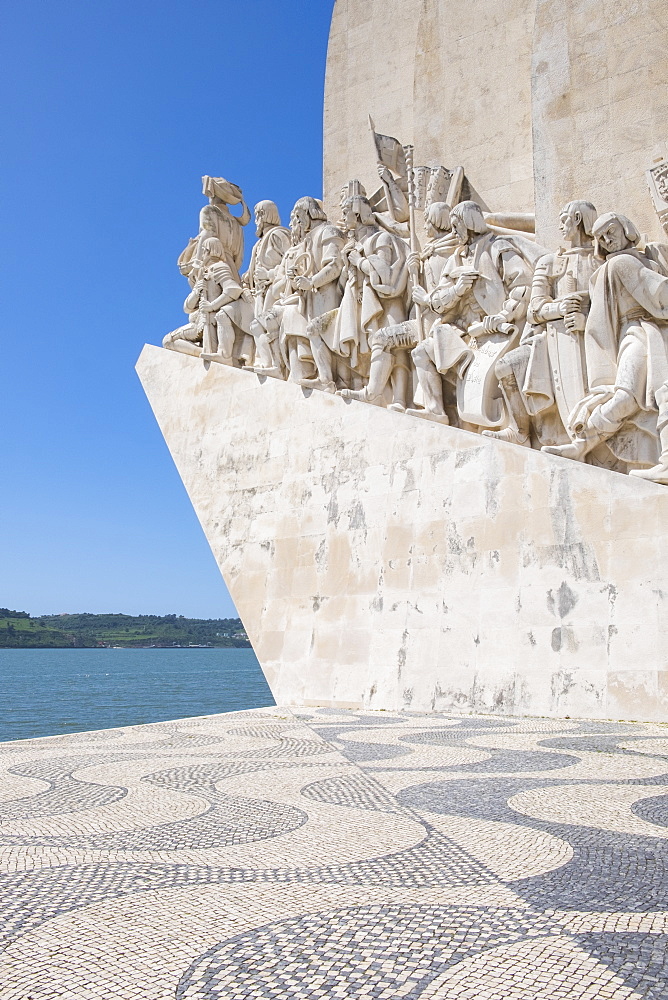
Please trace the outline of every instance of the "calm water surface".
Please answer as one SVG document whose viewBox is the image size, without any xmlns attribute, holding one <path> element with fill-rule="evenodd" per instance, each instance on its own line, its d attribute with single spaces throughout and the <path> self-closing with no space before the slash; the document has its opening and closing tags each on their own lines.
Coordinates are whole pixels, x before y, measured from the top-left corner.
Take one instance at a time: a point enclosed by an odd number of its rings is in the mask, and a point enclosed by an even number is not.
<svg viewBox="0 0 668 1000">
<path fill-rule="evenodd" d="M 0 649 L 0 741 L 11 740 L 153 722 L 273 705 L 274 701 L 253 651 L 249 649 L 81 649 L 23 650 Z"/>
</svg>

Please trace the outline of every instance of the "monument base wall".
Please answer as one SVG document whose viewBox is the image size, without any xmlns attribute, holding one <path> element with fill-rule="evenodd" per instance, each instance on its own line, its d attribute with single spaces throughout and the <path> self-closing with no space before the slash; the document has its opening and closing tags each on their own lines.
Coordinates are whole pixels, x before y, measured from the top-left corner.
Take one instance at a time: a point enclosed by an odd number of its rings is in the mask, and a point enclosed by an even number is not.
<svg viewBox="0 0 668 1000">
<path fill-rule="evenodd" d="M 147 346 L 137 365 L 143 386 L 278 704 L 663 720 L 668 716 L 668 488 L 400 414 Z"/>
</svg>

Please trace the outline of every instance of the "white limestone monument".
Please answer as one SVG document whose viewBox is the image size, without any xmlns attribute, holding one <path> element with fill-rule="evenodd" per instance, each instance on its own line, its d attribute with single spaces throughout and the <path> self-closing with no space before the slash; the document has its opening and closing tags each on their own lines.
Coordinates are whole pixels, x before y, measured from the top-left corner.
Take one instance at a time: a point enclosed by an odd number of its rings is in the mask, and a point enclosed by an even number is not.
<svg viewBox="0 0 668 1000">
<path fill-rule="evenodd" d="M 222 177 L 204 176 L 199 229 L 178 260 L 187 282 L 186 323 L 142 351 L 137 371 L 277 702 L 281 704 L 660 720 L 668 718 L 668 31 L 668 7 L 650 0 L 592 4 L 589 0 L 365 0 L 337 0 L 333 11 L 325 91 L 324 194 L 299 198 L 286 228 L 269 198 L 255 206 L 256 244 L 243 274 L 244 227 L 251 218 L 240 188 Z"/>
</svg>

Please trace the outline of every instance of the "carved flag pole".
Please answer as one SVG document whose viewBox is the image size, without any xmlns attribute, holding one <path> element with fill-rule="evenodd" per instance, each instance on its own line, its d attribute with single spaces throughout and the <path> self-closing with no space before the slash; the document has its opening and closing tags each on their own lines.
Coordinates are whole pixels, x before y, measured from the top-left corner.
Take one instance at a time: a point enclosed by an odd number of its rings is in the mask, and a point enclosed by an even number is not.
<svg viewBox="0 0 668 1000">
<path fill-rule="evenodd" d="M 419 254 L 421 249 L 417 233 L 416 220 L 416 211 L 415 182 L 413 165 L 414 147 L 407 144 L 404 148 L 407 172 L 408 190 L 410 250 L 412 254 Z M 417 324 L 418 342 L 424 341 L 422 306 L 416 302 L 415 307 L 415 316 Z M 418 262 L 411 267 L 410 275 L 413 286 L 420 286 L 419 274 L 420 270 Z"/>
</svg>

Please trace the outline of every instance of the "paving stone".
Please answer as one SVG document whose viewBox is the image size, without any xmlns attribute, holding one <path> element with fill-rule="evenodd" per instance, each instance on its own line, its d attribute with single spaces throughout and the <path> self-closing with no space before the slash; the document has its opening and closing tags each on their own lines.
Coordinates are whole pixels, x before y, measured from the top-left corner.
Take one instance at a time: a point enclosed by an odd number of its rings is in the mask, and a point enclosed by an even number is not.
<svg viewBox="0 0 668 1000">
<path fill-rule="evenodd" d="M 277 708 L 0 745 L 0 999 L 5 1000 L 106 997 L 257 1000 L 347 998 L 447 1000 L 636 1000 L 668 1000 L 668 783 L 668 729 L 659 725 L 355 712 Z"/>
</svg>

